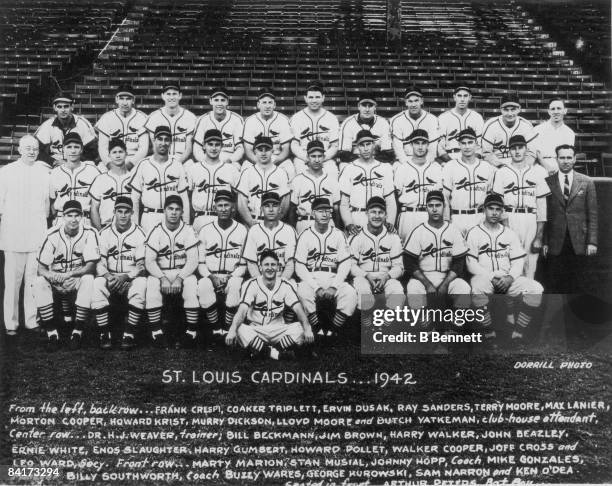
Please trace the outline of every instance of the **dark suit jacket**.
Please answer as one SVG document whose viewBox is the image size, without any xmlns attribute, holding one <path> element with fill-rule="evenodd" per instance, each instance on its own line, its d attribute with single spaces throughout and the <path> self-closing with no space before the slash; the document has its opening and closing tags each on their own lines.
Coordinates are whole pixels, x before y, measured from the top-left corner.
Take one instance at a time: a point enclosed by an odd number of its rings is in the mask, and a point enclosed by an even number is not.
<svg viewBox="0 0 612 486">
<path fill-rule="evenodd" d="M 551 255 L 558 256 L 562 249 L 566 232 L 568 232 L 576 255 L 585 255 L 587 244 L 597 245 L 598 231 L 598 212 L 595 188 L 593 180 L 589 176 L 574 172 L 570 196 L 566 205 L 557 174 L 553 174 L 546 179 L 551 191 L 547 199 L 547 206 L 546 241 Z"/>
</svg>

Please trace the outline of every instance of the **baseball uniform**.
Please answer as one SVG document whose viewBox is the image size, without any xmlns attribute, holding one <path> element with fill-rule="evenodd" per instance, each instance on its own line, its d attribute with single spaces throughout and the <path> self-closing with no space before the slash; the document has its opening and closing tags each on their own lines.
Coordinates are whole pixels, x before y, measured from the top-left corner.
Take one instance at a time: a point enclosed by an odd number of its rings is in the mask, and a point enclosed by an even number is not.
<svg viewBox="0 0 612 486">
<path fill-rule="evenodd" d="M 130 197 L 131 191 L 129 184 L 132 175 L 129 171 L 122 175 L 117 175 L 111 172 L 105 172 L 96 176 L 89 189 L 89 196 L 99 203 L 99 210 L 101 225 L 104 226 L 111 222 L 114 216 L 114 207 L 115 201 L 118 196 L 123 196 Z"/>
<path fill-rule="evenodd" d="M 191 194 L 191 203 L 194 213 L 193 227 L 197 234 L 203 226 L 216 220 L 216 213 L 214 210 L 214 197 L 217 191 L 223 189 L 231 191 L 236 188 L 239 178 L 239 172 L 233 165 L 220 162 L 213 164 L 205 162 L 200 162 L 188 161 L 184 166 L 187 178 L 188 190 Z"/>
<path fill-rule="evenodd" d="M 256 224 L 249 229 L 247 235 L 243 250 L 242 257 L 248 262 L 257 264 L 262 251 L 267 249 L 275 252 L 279 259 L 279 266 L 277 278 L 280 278 L 287 262 L 294 258 L 296 245 L 296 233 L 294 228 L 282 222 L 278 222 L 278 225 L 271 229 L 266 228 L 263 223 Z"/>
<path fill-rule="evenodd" d="M 340 199 L 339 184 L 337 179 L 324 172 L 320 177 L 316 177 L 307 171 L 305 171 L 294 178 L 291 182 L 291 201 L 297 208 L 297 219 L 296 230 L 299 235 L 307 228 L 312 226 L 314 222 L 314 217 L 312 213 L 311 206 L 312 201 L 318 197 L 324 197 L 328 198 L 332 206 L 339 203 Z"/>
<path fill-rule="evenodd" d="M 281 199 L 290 192 L 288 175 L 286 171 L 278 167 L 272 165 L 264 171 L 258 164 L 252 165 L 250 164 L 241 174 L 236 190 L 247 198 L 248 206 L 253 219 L 258 220 L 262 220 L 261 209 L 261 199 L 263 194 L 267 192 L 274 192 L 278 193 Z"/>
<path fill-rule="evenodd" d="M 82 140 L 84 147 L 96 139 L 94 128 L 86 118 L 78 115 L 71 115 L 69 122 L 65 126 L 60 123 L 56 116 L 44 121 L 36 131 L 34 135 L 43 146 L 49 146 L 49 153 L 52 158 L 58 157 L 63 158 L 63 142 L 65 135 L 71 132 L 75 132 L 79 134 Z"/>
<path fill-rule="evenodd" d="M 243 118 L 239 115 L 227 109 L 225 118 L 221 121 L 217 121 L 212 111 L 198 118 L 195 130 L 194 138 L 194 142 L 203 147 L 204 134 L 211 129 L 216 129 L 220 131 L 222 135 L 222 154 L 227 154 L 227 156 L 232 156 L 236 150 L 237 146 L 242 143 L 242 139 L 244 123 Z"/>
<path fill-rule="evenodd" d="M 565 144 L 575 146 L 575 132 L 564 123 L 556 128 L 549 120 L 534 127 L 534 132 L 537 136 L 532 143 L 533 151 L 539 151 L 545 167 L 550 173 L 558 171 L 558 164 L 556 158 L 556 147 Z"/>
<path fill-rule="evenodd" d="M 378 150 L 392 150 L 390 134 L 390 126 L 386 119 L 376 114 L 369 123 L 360 121 L 358 113 L 345 119 L 340 128 L 339 150 L 351 152 L 356 155 L 360 155 L 357 146 L 354 142 L 357 134 L 361 130 L 369 130 L 378 139 L 374 142 Z"/>
<path fill-rule="evenodd" d="M 508 225 L 517 235 L 526 253 L 525 265 L 523 274 L 529 278 L 534 278 L 538 257 L 538 253 L 532 253 L 530 247 L 536 235 L 538 218 L 537 209 L 537 199 L 547 197 L 550 193 L 549 187 L 545 180 L 547 173 L 545 169 L 538 165 L 531 166 L 524 164 L 520 167 L 513 163 L 501 167 L 495 172 L 491 191 L 502 196 L 505 204 L 505 214 L 508 220 Z M 546 219 L 546 211 L 540 218 Z"/>
<path fill-rule="evenodd" d="M 435 161 L 419 165 L 411 162 L 399 164 L 394 175 L 394 184 L 399 204 L 398 211 L 399 215 L 397 228 L 400 237 L 404 244 L 414 228 L 428 219 L 426 204 L 426 197 L 428 192 L 434 190 L 442 190 L 442 167 Z"/>
<path fill-rule="evenodd" d="M 482 204 L 490 187 L 495 168 L 486 162 L 479 159 L 471 164 L 467 164 L 461 160 L 452 160 L 445 164 L 442 172 L 443 186 L 449 200 L 451 219 L 452 223 L 464 234 L 473 226 L 482 221 Z"/>
<path fill-rule="evenodd" d="M 517 135 L 522 135 L 527 142 L 527 153 L 535 157 L 535 151 L 534 144 L 536 135 L 532 123 L 523 118 L 518 116 L 513 126 L 509 127 L 506 126 L 501 115 L 494 118 L 487 120 L 484 126 L 482 134 L 481 143 L 483 154 L 492 153 L 504 164 L 511 164 L 511 159 L 508 145 L 511 137 Z"/>
<path fill-rule="evenodd" d="M 456 137 L 463 130 L 467 128 L 472 128 L 478 137 L 483 133 L 484 123 L 483 117 L 476 111 L 469 109 L 462 115 L 458 113 L 455 109 L 451 109 L 442 113 L 438 118 L 440 129 L 440 135 L 444 138 L 445 150 L 452 159 L 461 159 L 460 146 Z"/>
<path fill-rule="evenodd" d="M 384 293 L 387 299 L 387 307 L 392 308 L 403 305 L 405 298 L 403 290 L 399 280 L 404 271 L 402 259 L 402 244 L 398 235 L 390 233 L 383 227 L 381 233 L 377 235 L 370 233 L 366 227 L 359 233 L 350 239 L 350 248 L 354 259 L 351 271 L 354 278 L 353 284 L 359 297 L 356 307 L 362 310 L 369 310 L 375 302 L 370 282 L 366 278 L 366 274 L 378 279 L 388 274 L 390 278 L 384 283 Z"/>
<path fill-rule="evenodd" d="M 293 139 L 293 133 L 290 126 L 288 117 L 281 113 L 274 111 L 270 119 L 264 120 L 259 112 L 248 117 L 245 121 L 242 137 L 243 143 L 248 144 L 252 147 L 256 137 L 261 136 L 270 137 L 273 143 L 273 149 L 272 151 L 273 157 L 281 153 L 283 145 L 290 144 Z M 280 163 L 279 167 L 283 168 L 288 174 L 290 180 L 294 177 L 295 171 L 292 161 L 288 159 Z"/>
<path fill-rule="evenodd" d="M 62 209 L 66 201 L 71 200 L 76 200 L 80 202 L 83 209 L 84 222 L 89 225 L 90 209 L 90 205 L 89 190 L 94 180 L 100 175 L 100 171 L 94 166 L 84 162 L 80 162 L 80 166 L 74 170 L 70 170 L 66 163 L 54 168 L 51 172 L 50 177 L 50 197 L 53 202 L 53 207 L 56 212 L 56 218 L 55 222 L 57 225 L 63 213 Z"/>
<path fill-rule="evenodd" d="M 328 150 L 331 144 L 339 140 L 339 123 L 335 115 L 322 108 L 318 117 L 314 117 L 308 114 L 306 107 L 293 115 L 290 120 L 290 124 L 292 129 L 294 139 L 298 141 L 302 149 L 306 150 L 308 143 L 313 140 L 318 140 L 324 143 L 325 152 Z M 338 170 L 334 160 L 327 160 L 324 164 L 324 170 L 328 172 L 333 176 L 338 174 Z M 306 162 L 296 157 L 294 161 L 295 170 L 298 175 L 306 170 Z"/>
<path fill-rule="evenodd" d="M 187 138 L 194 133 L 197 120 L 196 116 L 190 111 L 180 107 L 177 114 L 173 116 L 168 115 L 163 107 L 149 114 L 144 126 L 147 131 L 153 134 L 158 126 L 165 126 L 169 127 L 172 134 L 172 140 L 168 153 L 171 161 L 177 160 L 184 154 L 187 149 Z"/>
<path fill-rule="evenodd" d="M 134 109 L 127 116 L 123 116 L 118 108 L 104 113 L 95 125 L 96 130 L 104 135 L 109 139 L 121 139 L 126 145 L 127 156 L 134 156 L 137 152 L 139 148 L 139 140 L 141 135 L 146 132 L 145 124 L 147 120 L 147 115 L 140 110 Z"/>
<path fill-rule="evenodd" d="M 433 161 L 436 157 L 440 134 L 438 118 L 423 109 L 418 119 L 411 118 L 406 109 L 392 117 L 390 123 L 391 137 L 403 144 L 404 153 L 408 156 L 412 156 L 412 144 L 405 143 L 414 130 L 419 129 L 425 130 L 428 134 L 430 142 L 427 157 L 427 161 Z"/>
<path fill-rule="evenodd" d="M 379 196 L 383 198 L 394 193 L 393 174 L 392 168 L 387 164 L 383 164 L 377 161 L 364 163 L 361 159 L 357 160 L 347 165 L 341 173 L 339 183 L 341 195 L 346 195 L 349 199 L 349 203 L 352 215 L 353 223 L 359 225 L 363 228 L 367 226 L 366 204 L 369 199 L 374 196 Z"/>
</svg>

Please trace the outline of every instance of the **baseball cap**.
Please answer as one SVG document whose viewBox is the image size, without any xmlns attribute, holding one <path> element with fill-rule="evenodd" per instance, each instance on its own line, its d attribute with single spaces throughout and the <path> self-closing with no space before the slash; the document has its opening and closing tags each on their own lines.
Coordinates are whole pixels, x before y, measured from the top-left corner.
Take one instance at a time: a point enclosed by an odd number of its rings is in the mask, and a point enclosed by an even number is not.
<svg viewBox="0 0 612 486">
<path fill-rule="evenodd" d="M 68 213 L 76 211 L 77 212 L 81 214 L 83 212 L 81 203 L 77 200 L 69 200 L 64 203 L 62 210 L 64 215 Z"/>
<path fill-rule="evenodd" d="M 115 209 L 122 208 L 133 209 L 133 203 L 131 199 L 125 196 L 117 196 L 114 206 Z"/>
<path fill-rule="evenodd" d="M 262 89 L 258 94 L 257 99 L 258 101 L 265 97 L 269 97 L 273 99 L 274 101 L 276 98 L 276 97 L 272 90 L 268 88 L 264 89 Z"/>
<path fill-rule="evenodd" d="M 307 145 L 307 149 L 306 150 L 307 154 L 317 151 L 325 152 L 324 144 L 321 141 L 317 140 L 312 140 L 314 141 L 310 141 Z"/>
<path fill-rule="evenodd" d="M 453 92 L 455 94 L 460 91 L 466 91 L 471 94 L 472 93 L 471 88 L 465 85 L 459 85 L 455 87 Z"/>
<path fill-rule="evenodd" d="M 220 95 L 224 97 L 229 100 L 229 96 L 226 89 L 222 87 L 214 87 L 211 91 L 209 98 L 213 98 L 219 95 Z"/>
<path fill-rule="evenodd" d="M 486 207 L 494 204 L 499 205 L 503 207 L 504 205 L 504 201 L 502 196 L 501 195 L 492 193 L 492 194 L 487 195 L 484 201 L 483 206 Z"/>
<path fill-rule="evenodd" d="M 261 204 L 264 205 L 269 202 L 273 202 L 281 204 L 280 203 L 280 198 L 279 193 L 271 191 L 267 191 L 269 192 L 265 192 L 262 196 Z"/>
<path fill-rule="evenodd" d="M 259 147 L 265 146 L 271 149 L 273 148 L 273 143 L 271 138 L 266 136 L 261 136 L 261 135 L 256 137 L 253 144 L 253 148 L 255 149 Z"/>
<path fill-rule="evenodd" d="M 523 145 L 524 147 L 527 143 L 523 135 L 515 135 L 510 138 L 508 145 L 509 148 L 512 148 L 514 146 Z"/>
<path fill-rule="evenodd" d="M 135 97 L 134 95 L 132 86 L 127 84 L 126 84 L 119 86 L 119 87 L 117 91 L 116 96 L 129 96 L 133 98 Z"/>
<path fill-rule="evenodd" d="M 354 142 L 355 144 L 359 144 L 365 141 L 372 141 L 372 142 L 376 140 L 376 137 L 372 134 L 370 130 L 367 130 L 363 129 L 365 130 L 360 130 L 357 134 Z"/>
<path fill-rule="evenodd" d="M 426 199 L 426 203 L 435 200 L 439 201 L 443 203 L 445 202 L 444 197 L 442 191 L 436 190 L 431 191 L 427 192 Z"/>
<path fill-rule="evenodd" d="M 369 102 L 375 104 L 376 102 L 375 96 L 372 92 L 364 91 L 359 93 L 358 102 L 358 104 Z"/>
<path fill-rule="evenodd" d="M 415 95 L 420 97 L 423 98 L 423 94 L 421 90 L 418 88 L 414 86 L 407 88 L 406 92 L 405 90 L 404 98 L 406 98 L 412 95 Z"/>
<path fill-rule="evenodd" d="M 314 210 L 325 209 L 331 209 L 332 207 L 330 202 L 328 198 L 324 197 L 318 197 L 314 198 L 311 204 L 311 208 L 314 212 Z"/>
<path fill-rule="evenodd" d="M 232 194 L 231 191 L 225 190 L 226 189 L 221 189 L 216 192 L 214 198 L 214 202 L 216 202 L 222 200 L 226 200 L 232 202 L 233 202 L 234 199 Z"/>
<path fill-rule="evenodd" d="M 370 210 L 369 209 L 377 207 L 386 211 L 386 203 L 384 199 L 382 197 L 378 196 L 373 196 L 368 200 L 366 205 L 366 209 Z"/>
<path fill-rule="evenodd" d="M 167 126 L 161 125 L 156 127 L 154 134 L 154 138 L 156 138 L 160 135 L 166 135 L 172 138 L 172 134 L 169 127 Z"/>
<path fill-rule="evenodd" d="M 167 196 L 164 203 L 164 209 L 168 207 L 168 206 L 172 204 L 176 204 L 183 208 L 183 201 L 181 197 L 179 195 L 175 194 L 170 194 L 172 195 Z"/>
<path fill-rule="evenodd" d="M 211 141 L 217 141 L 222 142 L 223 138 L 222 137 L 222 132 L 217 129 L 210 129 L 205 132 L 203 142 L 204 140 L 204 143 Z"/>
<path fill-rule="evenodd" d="M 501 100 L 500 107 L 502 108 L 505 106 L 510 105 L 514 105 L 518 107 L 522 106 L 521 105 L 519 100 L 517 96 L 513 94 L 507 94 L 503 96 L 502 95 Z"/>
<path fill-rule="evenodd" d="M 74 103 L 74 99 L 69 93 L 63 92 L 58 92 L 54 97 L 52 101 L 52 105 L 54 105 L 61 102 L 73 104 Z"/>
<path fill-rule="evenodd" d="M 83 142 L 81 136 L 76 132 L 68 132 L 64 137 L 63 144 L 64 146 L 69 144 L 70 143 L 77 143 L 83 146 Z"/>
<path fill-rule="evenodd" d="M 456 138 L 460 141 L 461 140 L 465 138 L 476 139 L 477 139 L 477 136 L 475 132 L 472 127 L 468 127 L 460 131 Z"/>
<path fill-rule="evenodd" d="M 179 83 L 176 81 L 169 81 L 163 86 L 162 90 L 162 94 L 169 90 L 175 90 L 180 92 L 181 91 Z"/>
<path fill-rule="evenodd" d="M 426 130 L 422 129 L 416 129 L 409 135 L 406 141 L 407 143 L 411 143 L 414 142 L 418 140 L 423 140 L 429 142 L 429 136 Z"/>
<path fill-rule="evenodd" d="M 125 151 L 126 151 L 126 146 L 124 142 L 121 139 L 117 138 L 111 138 L 111 139 L 108 145 L 108 151 L 110 152 L 113 148 L 120 147 Z"/>
</svg>

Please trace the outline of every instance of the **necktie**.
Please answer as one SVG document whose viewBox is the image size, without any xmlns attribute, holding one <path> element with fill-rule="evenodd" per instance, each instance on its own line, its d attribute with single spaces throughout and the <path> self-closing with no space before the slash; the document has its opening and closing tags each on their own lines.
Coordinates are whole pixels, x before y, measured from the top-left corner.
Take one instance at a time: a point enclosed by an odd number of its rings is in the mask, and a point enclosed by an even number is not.
<svg viewBox="0 0 612 486">
<path fill-rule="evenodd" d="M 570 193 L 570 186 L 568 176 L 566 173 L 564 180 L 564 190 L 563 188 L 564 199 L 567 201 L 569 199 Z"/>
</svg>

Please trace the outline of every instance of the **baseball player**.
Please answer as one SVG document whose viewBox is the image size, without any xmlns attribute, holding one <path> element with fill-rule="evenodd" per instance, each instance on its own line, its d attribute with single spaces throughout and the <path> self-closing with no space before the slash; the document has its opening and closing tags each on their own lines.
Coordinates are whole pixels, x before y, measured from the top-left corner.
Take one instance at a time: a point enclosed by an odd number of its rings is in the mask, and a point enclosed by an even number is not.
<svg viewBox="0 0 612 486">
<path fill-rule="evenodd" d="M 538 125 L 533 129 L 537 136 L 532 143 L 536 151 L 537 159 L 550 175 L 559 170 L 555 148 L 565 144 L 575 146 L 575 132 L 564 123 L 564 118 L 567 113 L 567 109 L 563 100 L 559 98 L 554 98 L 548 104 L 548 108 L 549 120 Z"/>
<path fill-rule="evenodd" d="M 203 226 L 199 233 L 199 262 L 198 271 L 202 278 L 198 282 L 198 294 L 200 305 L 214 333 L 219 327 L 219 320 L 217 302 L 219 296 L 225 294 L 225 329 L 229 329 L 240 302 L 240 290 L 242 285 L 245 268 L 240 262 L 247 234 L 247 230 L 245 226 L 233 220 L 234 199 L 231 192 L 221 189 L 215 193 L 214 200 L 217 219 Z M 190 336 L 195 340 L 195 335 Z"/>
<path fill-rule="evenodd" d="M 469 127 L 479 136 L 483 133 L 484 121 L 481 115 L 468 107 L 472 97 L 472 92 L 470 87 L 463 85 L 455 86 L 453 97 L 455 104 L 453 108 L 442 113 L 438 118 L 440 127 L 441 143 L 446 154 L 440 157 L 446 162 L 451 159 L 458 159 L 461 157 L 459 144 L 457 140 L 457 134 Z"/>
<path fill-rule="evenodd" d="M 91 223 L 93 227 L 99 231 L 112 221 L 115 209 L 114 205 L 117 197 L 122 196 L 131 197 L 131 189 L 129 185 L 131 175 L 126 166 L 126 157 L 127 153 L 126 146 L 122 140 L 118 138 L 113 138 L 107 146 L 110 159 L 110 168 L 107 172 L 103 172 L 94 179 L 89 189 L 91 213 Z"/>
<path fill-rule="evenodd" d="M 399 113 L 391 118 L 390 125 L 392 144 L 395 155 L 399 163 L 406 163 L 412 154 L 412 146 L 405 143 L 412 132 L 417 129 L 425 130 L 430 136 L 429 144 L 430 143 L 427 157 L 428 161 L 433 161 L 438 154 L 438 146 L 440 142 L 439 123 L 437 117 L 422 109 L 424 103 L 422 91 L 418 88 L 414 87 L 409 87 L 404 94 L 404 99 L 407 109 Z"/>
<path fill-rule="evenodd" d="M 197 332 L 199 312 L 199 303 L 197 293 L 197 278 L 195 274 L 198 264 L 198 240 L 191 227 L 181 221 L 183 210 L 183 199 L 174 193 L 166 197 L 164 204 L 164 220 L 156 225 L 147 236 L 145 247 L 145 267 L 149 275 L 147 279 L 145 305 L 147 315 L 151 328 L 153 346 L 163 349 L 168 348 L 168 342 L 161 325 L 161 315 L 164 296 L 181 294 L 185 312 L 186 328 L 190 333 Z M 192 340 L 186 340 L 184 335 L 182 340 L 176 342 L 177 347 L 190 347 Z"/>
<path fill-rule="evenodd" d="M 335 333 L 344 326 L 348 318 L 354 313 L 357 303 L 357 291 L 346 282 L 351 268 L 351 253 L 344 233 L 330 225 L 332 207 L 328 198 L 316 198 L 312 204 L 312 209 L 315 216 L 315 225 L 303 231 L 296 244 L 295 257 L 296 273 L 301 280 L 298 286 L 298 292 L 308 316 L 308 320 L 314 332 L 319 332 L 319 323 L 317 315 L 317 305 L 322 299 L 335 301 L 335 311 L 330 332 Z"/>
<path fill-rule="evenodd" d="M 297 347 L 312 344 L 314 340 L 313 332 L 294 289 L 288 282 L 278 276 L 279 259 L 274 251 L 266 249 L 261 254 L 259 258 L 260 276 L 249 280 L 244 286 L 241 296 L 241 301 L 238 310 L 226 337 L 226 343 L 229 347 L 238 341 L 243 348 L 251 350 L 251 356 L 269 356 L 274 359 L 281 357 L 289 357 L 291 352 Z M 291 308 L 299 321 L 286 323 L 283 316 L 286 308 Z"/>
<path fill-rule="evenodd" d="M 551 192 L 546 182 L 547 172 L 541 165 L 528 165 L 525 160 L 526 152 L 526 140 L 521 134 L 511 137 L 508 145 L 512 162 L 501 167 L 495 172 L 491 191 L 502 196 L 506 205 L 504 213 L 506 217 L 505 222 L 517 235 L 522 244 L 526 254 L 524 270 L 522 274 L 532 280 L 535 275 L 538 256 L 542 248 L 542 240 L 547 211 L 546 198 Z"/>
<path fill-rule="evenodd" d="M 340 132 L 338 157 L 341 162 L 350 162 L 358 158 L 359 154 L 358 148 L 354 143 L 357 133 L 362 130 L 369 130 L 375 137 L 375 151 L 374 155 L 380 162 L 393 162 L 394 156 L 391 141 L 389 124 L 385 118 L 380 116 L 376 115 L 377 102 L 374 94 L 367 92 L 360 92 L 358 99 L 358 113 L 350 116 L 344 120 L 340 128 Z"/>
<path fill-rule="evenodd" d="M 358 159 L 346 166 L 341 173 L 339 182 L 341 198 L 340 203 L 340 214 L 346 230 L 351 235 L 355 235 L 367 224 L 366 205 L 368 200 L 374 196 L 379 196 L 385 199 L 387 207 L 387 229 L 394 232 L 393 227 L 396 217 L 396 203 L 394 189 L 392 168 L 387 164 L 382 164 L 374 158 L 374 147 L 375 137 L 367 130 L 362 130 L 356 135 L 355 143 L 358 147 L 360 155 Z"/>
<path fill-rule="evenodd" d="M 374 294 L 385 293 L 387 306 L 392 309 L 404 305 L 405 298 L 402 286 L 398 279 L 403 275 L 404 271 L 402 256 L 402 246 L 398 233 L 391 233 L 385 228 L 386 214 L 386 204 L 383 198 L 374 195 L 367 203 L 367 212 L 368 222 L 367 227 L 349 240 L 350 247 L 353 258 L 351 273 L 354 277 L 353 284 L 358 295 L 357 308 L 362 311 L 371 309 L 375 303 Z"/>
<path fill-rule="evenodd" d="M 52 352 L 59 348 L 59 335 L 54 318 L 54 293 L 60 298 L 63 316 L 66 324 L 72 327 L 72 300 L 75 296 L 76 313 L 69 343 L 70 350 L 77 350 L 81 345 L 82 334 L 90 313 L 95 267 L 99 259 L 98 235 L 95 230 L 82 224 L 83 210 L 78 200 L 65 201 L 62 211 L 63 224 L 49 230 L 38 255 L 38 275 L 34 284 L 34 296 L 43 327 L 47 333 L 48 340 L 47 349 Z"/>
<path fill-rule="evenodd" d="M 214 198 L 217 191 L 222 189 L 231 190 L 236 187 L 239 179 L 239 171 L 231 164 L 225 164 L 219 159 L 222 148 L 222 133 L 216 129 L 210 129 L 204 134 L 203 145 L 205 156 L 203 160 L 198 162 L 188 161 L 184 166 L 187 178 L 189 197 L 194 213 L 193 227 L 196 233 L 205 225 L 216 220 L 216 214 L 214 208 Z"/>
<path fill-rule="evenodd" d="M 291 182 L 291 200 L 290 221 L 296 229 L 298 234 L 313 224 L 314 216 L 311 210 L 311 202 L 318 197 L 327 197 L 333 205 L 333 221 L 338 225 L 340 195 L 338 180 L 323 171 L 324 154 L 325 150 L 322 142 L 317 139 L 308 143 L 307 150 L 308 157 L 307 168 L 303 173 L 297 175 Z"/>
<path fill-rule="evenodd" d="M 527 142 L 527 153 L 526 160 L 529 165 L 533 164 L 535 157 L 535 148 L 534 143 L 537 135 L 534 130 L 532 123 L 520 116 L 521 106 L 518 98 L 512 95 L 507 95 L 501 98 L 501 115 L 488 120 L 485 123 L 482 134 L 482 152 L 485 159 L 490 163 L 496 167 L 510 163 L 510 158 L 508 145 L 510 138 L 514 135 L 522 135 Z"/>
<path fill-rule="evenodd" d="M 203 146 L 204 134 L 211 129 L 218 129 L 222 134 L 223 140 L 220 158 L 223 163 L 230 163 L 240 172 L 244 155 L 244 148 L 242 143 L 242 139 L 244 122 L 242 117 L 234 112 L 227 109 L 229 101 L 229 96 L 224 88 L 214 88 L 211 92 L 209 98 L 212 109 L 210 112 L 203 115 L 198 119 L 195 132 L 193 154 L 196 161 L 202 161 L 205 156 Z"/>
<path fill-rule="evenodd" d="M 447 213 L 455 226 L 465 235 L 470 228 L 482 221 L 482 204 L 486 195 L 489 191 L 495 169 L 493 166 L 476 157 L 477 143 L 477 135 L 470 127 L 459 133 L 458 138 L 461 149 L 461 159 L 448 161 L 443 168 L 443 181 L 444 193 L 449 203 L 450 209 Z"/>
<path fill-rule="evenodd" d="M 100 172 L 93 164 L 82 161 L 83 145 L 80 135 L 75 132 L 69 132 L 64 138 L 63 155 L 66 159 L 63 164 L 54 168 L 50 175 L 50 193 L 52 213 L 56 216 L 55 224 L 59 224 L 62 220 L 62 208 L 67 200 L 77 200 L 81 205 L 83 213 L 83 223 L 90 226 L 90 206 L 89 189 L 93 182 Z"/>
<path fill-rule="evenodd" d="M 290 122 L 294 138 L 291 144 L 291 150 L 294 155 L 294 165 L 296 174 L 304 172 L 306 168 L 307 155 L 306 150 L 308 142 L 314 140 L 320 140 L 325 146 L 325 155 L 324 170 L 337 178 L 338 169 L 334 159 L 338 150 L 339 124 L 335 115 L 323 108 L 325 97 L 323 88 L 320 84 L 312 83 L 307 89 L 304 99 L 307 106 L 292 116 Z"/>
<path fill-rule="evenodd" d="M 405 243 L 412 230 L 427 220 L 426 195 L 433 190 L 442 190 L 442 168 L 438 162 L 426 160 L 429 147 L 429 137 L 426 131 L 417 128 L 407 139 L 407 143 L 412 144 L 412 155 L 406 163 L 398 164 L 394 177 L 394 184 L 398 199 L 399 205 L 398 231 L 402 242 Z"/>
<path fill-rule="evenodd" d="M 280 221 L 280 210 L 281 198 L 277 192 L 265 192 L 262 197 L 262 205 L 263 221 L 252 226 L 248 231 L 242 256 L 246 262 L 249 273 L 251 277 L 261 276 L 258 264 L 260 253 L 266 249 L 271 249 L 275 252 L 279 259 L 278 267 L 279 271 L 279 277 L 289 281 L 293 278 L 294 266 L 294 259 L 296 240 L 296 233 L 294 228 Z"/>
<path fill-rule="evenodd" d="M 84 160 L 94 160 L 97 154 L 96 147 L 96 138 L 94 129 L 86 118 L 73 114 L 74 100 L 69 94 L 63 93 L 59 93 L 53 100 L 52 105 L 56 116 L 48 119 L 40 125 L 34 134 L 41 144 L 41 148 L 40 159 L 48 163 L 52 166 L 59 166 L 66 160 L 63 150 L 65 136 L 70 133 L 77 133 L 80 137 L 84 145 L 83 156 Z"/>
<path fill-rule="evenodd" d="M 485 217 L 484 222 L 475 226 L 468 232 L 467 239 L 468 250 L 467 261 L 467 269 L 473 276 L 471 280 L 472 294 L 472 303 L 476 308 L 484 310 L 484 319 L 482 323 L 485 338 L 491 340 L 497 336 L 492 324 L 491 315 L 487 307 L 491 293 L 506 294 L 514 298 L 521 297 L 523 305 L 519 313 L 512 335 L 512 340 L 521 340 L 532 319 L 535 310 L 541 303 L 543 288 L 538 282 L 521 275 L 523 271 L 525 252 L 517 235 L 509 228 L 500 223 L 505 202 L 499 194 L 489 194 L 485 200 L 484 208 Z"/>
<path fill-rule="evenodd" d="M 467 250 L 464 240 L 459 230 L 451 223 L 444 221 L 444 209 L 445 201 L 443 192 L 437 190 L 428 192 L 426 199 L 428 220 L 422 223 L 413 230 L 404 246 L 408 272 L 411 276 L 406 288 L 407 300 L 410 308 L 415 309 L 428 306 L 427 296 L 450 297 L 455 308 L 464 308 L 469 307 L 471 302 L 470 287 L 467 282 L 457 277 L 463 273 L 464 263 Z M 424 320 L 423 327 L 428 327 L 430 323 Z"/>
<path fill-rule="evenodd" d="M 242 137 L 246 158 L 254 164 L 258 161 L 254 151 L 253 144 L 257 136 L 263 136 L 270 137 L 273 143 L 272 159 L 272 163 L 284 169 L 287 173 L 290 181 L 295 177 L 295 169 L 292 161 L 290 158 L 290 148 L 293 138 L 293 134 L 287 117 L 281 113 L 275 111 L 276 105 L 276 98 L 274 93 L 269 89 L 265 89 L 260 92 L 257 99 L 257 104 L 258 112 L 248 117 L 245 121 Z"/>
<path fill-rule="evenodd" d="M 164 102 L 164 106 L 150 114 L 147 119 L 144 126 L 149 133 L 152 145 L 154 143 L 156 127 L 163 126 L 169 127 L 171 135 L 171 140 L 169 148 L 169 156 L 172 161 L 182 164 L 190 158 L 192 153 L 193 140 L 197 119 L 195 115 L 190 111 L 180 106 L 180 101 L 182 98 L 182 93 L 178 83 L 169 83 L 163 87 L 161 97 Z"/>
<path fill-rule="evenodd" d="M 97 265 L 97 276 L 94 281 L 93 288 L 92 308 L 95 314 L 100 338 L 100 346 L 103 350 L 112 348 L 111 337 L 111 327 L 109 321 L 109 299 L 111 295 L 123 295 L 127 297 L 129 306 L 127 327 L 123 330 L 121 348 L 127 350 L 132 349 L 135 345 L 135 336 L 145 305 L 145 295 L 147 283 L 144 264 L 145 252 L 145 235 L 141 228 L 132 222 L 133 204 L 130 198 L 125 196 L 118 196 L 114 203 L 114 209 L 115 217 L 112 223 L 104 228 L 100 233 L 99 239 L 100 259 Z"/>
<path fill-rule="evenodd" d="M 262 208 L 262 197 L 268 192 L 273 191 L 281 197 L 280 215 L 281 219 L 285 216 L 289 208 L 290 196 L 289 179 L 286 171 L 272 164 L 272 157 L 273 141 L 268 137 L 257 137 L 253 145 L 257 159 L 257 163 L 248 167 L 242 172 L 237 186 L 238 198 L 237 208 L 240 215 L 247 227 L 251 227 L 263 219 Z"/>
<path fill-rule="evenodd" d="M 145 233 L 149 232 L 153 227 L 164 219 L 164 202 L 169 195 L 176 194 L 182 198 L 184 210 L 182 214 L 185 223 L 189 223 L 189 204 L 187 179 L 183 165 L 179 162 L 170 160 L 168 153 L 172 138 L 171 130 L 166 126 L 158 126 L 155 130 L 153 145 L 154 151 L 153 155 L 143 159 L 133 173 L 129 183 L 132 190 L 131 195 L 134 206 L 134 214 L 135 222 L 138 223 L 141 200 L 143 205 L 143 213 L 140 221 L 140 225 Z"/>
</svg>

